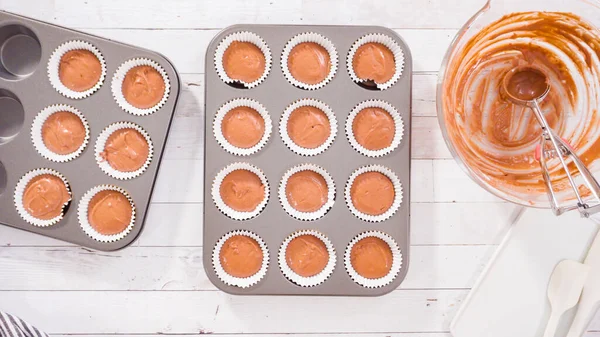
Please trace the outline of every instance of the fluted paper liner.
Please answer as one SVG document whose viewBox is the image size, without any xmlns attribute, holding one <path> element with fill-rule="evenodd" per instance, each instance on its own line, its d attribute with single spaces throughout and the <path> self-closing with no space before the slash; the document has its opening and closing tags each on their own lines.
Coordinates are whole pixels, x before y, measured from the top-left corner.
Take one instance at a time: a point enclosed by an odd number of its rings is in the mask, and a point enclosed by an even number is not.
<svg viewBox="0 0 600 337">
<path fill-rule="evenodd" d="M 113 96 L 118 105 L 125 111 L 133 115 L 140 116 L 146 116 L 157 112 L 167 102 L 170 92 L 170 81 L 166 72 L 160 64 L 152 60 L 145 58 L 136 58 L 126 61 L 120 65 L 113 75 L 111 87 Z M 122 92 L 122 85 L 128 71 L 139 66 L 149 66 L 155 69 L 162 77 L 165 85 L 165 89 L 162 99 L 153 107 L 145 109 L 138 108 L 129 103 L 125 98 Z"/>
<path fill-rule="evenodd" d="M 395 173 L 386 167 L 379 165 L 369 165 L 360 168 L 354 171 L 346 184 L 345 191 L 345 199 L 348 207 L 353 214 L 360 219 L 370 222 L 381 222 L 390 218 L 399 208 L 403 199 L 403 190 L 401 182 Z M 390 208 L 382 214 L 378 215 L 371 215 L 363 213 L 357 210 L 353 203 L 351 195 L 351 187 L 357 177 L 361 174 L 368 172 L 378 172 L 384 175 L 390 179 L 394 187 L 395 197 L 394 195 L 394 200 Z"/>
<path fill-rule="evenodd" d="M 390 284 L 397 276 L 402 266 L 403 260 L 401 251 L 395 240 L 388 234 L 378 231 L 369 231 L 360 234 L 350 241 L 346 249 L 344 256 L 344 263 L 348 274 L 354 282 L 367 288 L 379 288 Z M 360 275 L 353 267 L 351 261 L 351 251 L 355 244 L 361 240 L 368 237 L 375 237 L 380 239 L 387 243 L 392 253 L 392 265 L 388 274 L 382 278 L 372 279 L 366 278 Z"/>
<path fill-rule="evenodd" d="M 117 122 L 108 126 L 101 132 L 96 141 L 95 148 L 95 158 L 98 165 L 103 172 L 116 179 L 123 180 L 127 180 L 135 178 L 144 173 L 149 166 L 153 158 L 153 144 L 148 133 L 139 125 L 129 122 Z M 122 129 L 133 129 L 139 132 L 144 137 L 148 144 L 148 156 L 144 164 L 138 170 L 130 172 L 123 172 L 116 169 L 111 166 L 108 161 L 102 158 L 101 154 L 105 149 L 106 143 L 109 137 L 115 132 Z"/>
<path fill-rule="evenodd" d="M 311 287 L 316 286 L 326 281 L 330 276 L 335 268 L 336 262 L 336 252 L 330 240 L 320 232 L 313 230 L 300 230 L 288 236 L 283 242 L 279 250 L 278 258 L 281 271 L 287 279 L 296 284 L 303 287 Z M 317 274 L 309 277 L 302 276 L 293 271 L 287 262 L 286 255 L 287 247 L 292 240 L 302 235 L 310 235 L 315 237 L 322 241 L 326 247 L 329 257 L 328 262 L 323 270 Z"/>
<path fill-rule="evenodd" d="M 334 113 L 330 107 L 321 101 L 315 99 L 305 98 L 294 102 L 287 107 L 282 115 L 279 127 L 279 131 L 282 139 L 288 148 L 299 155 L 312 156 L 322 153 L 330 147 L 334 141 L 338 130 L 337 120 Z M 316 148 L 307 148 L 297 145 L 289 136 L 287 127 L 289 119 L 293 111 L 304 106 L 311 106 L 319 109 L 325 113 L 329 121 L 330 127 L 330 135 L 323 144 Z"/>
<path fill-rule="evenodd" d="M 71 106 L 63 104 L 56 104 L 44 108 L 35 118 L 32 124 L 31 131 L 31 137 L 34 147 L 41 156 L 51 161 L 62 163 L 70 161 L 78 157 L 85 150 L 90 138 L 90 130 L 89 125 L 84 115 L 77 109 Z M 85 129 L 85 137 L 83 142 L 79 148 L 73 152 L 65 155 L 55 153 L 48 149 L 43 139 L 42 133 L 42 129 L 47 119 L 55 113 L 64 111 L 72 113 L 80 119 Z"/>
<path fill-rule="evenodd" d="M 349 142 L 356 151 L 366 156 L 373 158 L 384 156 L 392 152 L 400 145 L 404 134 L 404 124 L 400 114 L 391 104 L 381 100 L 368 100 L 360 103 L 352 110 L 347 119 L 345 131 Z M 366 108 L 374 108 L 372 107 L 380 108 L 388 112 L 393 119 L 394 120 L 395 130 L 394 136 L 391 143 L 388 147 L 378 150 L 370 150 L 359 144 L 355 137 L 353 130 L 353 126 L 354 120 L 360 111 Z"/>
<path fill-rule="evenodd" d="M 270 49 L 264 40 L 258 35 L 254 33 L 246 31 L 242 31 L 240 32 L 232 33 L 224 38 L 220 43 L 216 49 L 214 59 L 214 64 L 218 75 L 222 81 L 228 84 L 236 83 L 241 83 L 246 88 L 250 89 L 256 87 L 266 79 L 272 67 L 272 55 Z M 265 68 L 263 73 L 259 79 L 249 83 L 239 80 L 231 79 L 227 74 L 223 66 L 223 57 L 226 50 L 234 41 L 251 43 L 258 47 L 262 52 L 265 58 Z"/>
<path fill-rule="evenodd" d="M 263 210 L 265 208 L 269 198 L 269 185 L 266 177 L 262 170 L 252 164 L 241 162 L 237 162 L 229 165 L 220 171 L 214 178 L 211 192 L 214 203 L 221 212 L 227 216 L 235 220 L 247 220 L 258 216 Z M 236 211 L 225 203 L 222 199 L 220 193 L 220 186 L 226 176 L 230 173 L 237 170 L 247 170 L 257 175 L 261 181 L 264 187 L 264 199 L 252 212 L 246 212 Z"/>
<path fill-rule="evenodd" d="M 294 166 L 285 173 L 280 182 L 278 194 L 281 204 L 285 211 L 291 216 L 299 220 L 310 221 L 318 219 L 324 216 L 332 207 L 335 201 L 335 184 L 333 179 L 325 169 L 319 166 L 310 163 Z M 307 170 L 315 172 L 322 176 L 326 182 L 328 190 L 327 201 L 321 208 L 313 212 L 302 212 L 295 209 L 289 202 L 287 198 L 286 191 L 287 183 L 289 179 L 293 174 Z"/>
<path fill-rule="evenodd" d="M 126 191 L 118 186 L 110 185 L 100 185 L 94 187 L 86 192 L 81 199 L 78 206 L 78 218 L 80 226 L 87 235 L 98 242 L 107 243 L 115 242 L 120 240 L 127 236 L 132 230 L 135 224 L 136 216 L 136 210 L 134 201 Z M 88 212 L 89 204 L 94 196 L 100 192 L 108 190 L 115 191 L 122 193 L 127 198 L 131 205 L 132 209 L 132 213 L 130 222 L 123 232 L 110 235 L 101 234 L 94 229 L 89 222 L 88 217 Z"/>
<path fill-rule="evenodd" d="M 354 57 L 359 47 L 367 43 L 378 43 L 384 45 L 391 51 L 394 56 L 396 69 L 391 79 L 384 83 L 379 84 L 375 83 L 376 87 L 380 90 L 384 90 L 387 89 L 397 82 L 402 74 L 404 67 L 404 54 L 402 49 L 394 39 L 386 35 L 378 33 L 372 33 L 374 34 L 369 34 L 362 37 L 355 42 L 350 49 L 347 60 L 347 69 L 352 80 L 357 83 L 362 83 L 367 81 L 367 79 L 360 79 L 354 71 L 353 62 Z"/>
<path fill-rule="evenodd" d="M 29 224 L 39 227 L 46 227 L 54 225 L 63 219 L 66 209 L 72 201 L 72 193 L 70 185 L 66 178 L 62 174 L 55 170 L 47 168 L 39 168 L 30 171 L 20 178 L 15 188 L 14 197 L 14 203 L 18 214 Z M 65 185 L 70 196 L 69 200 L 63 205 L 62 214 L 54 218 L 47 220 L 37 219 L 27 212 L 23 205 L 23 195 L 28 184 L 36 177 L 47 174 L 55 176 L 61 179 Z"/>
<path fill-rule="evenodd" d="M 256 100 L 247 98 L 238 98 L 230 101 L 221 106 L 217 112 L 213 124 L 213 133 L 217 141 L 223 149 L 232 154 L 240 156 L 247 156 L 255 153 L 261 150 L 267 143 L 272 133 L 272 121 L 268 112 L 264 106 Z M 264 121 L 264 134 L 258 143 L 252 147 L 248 148 L 243 148 L 237 147 L 228 142 L 222 132 L 222 124 L 223 120 L 229 111 L 242 106 L 251 108 L 258 112 Z"/>
<path fill-rule="evenodd" d="M 312 32 L 306 32 L 295 36 L 286 44 L 283 50 L 281 60 L 281 68 L 286 79 L 292 84 L 297 87 L 308 90 L 315 90 L 324 86 L 334 78 L 338 67 L 338 55 L 334 45 L 328 38 L 320 34 Z M 295 46 L 301 43 L 305 43 L 306 42 L 310 42 L 318 44 L 324 48 L 329 53 L 331 66 L 330 71 L 326 78 L 318 84 L 310 84 L 304 83 L 294 78 L 290 72 L 288 66 L 288 58 L 291 51 Z"/>
<path fill-rule="evenodd" d="M 95 46 L 88 42 L 79 40 L 73 40 L 64 43 L 57 47 L 49 59 L 47 67 L 47 71 L 50 83 L 59 93 L 66 97 L 73 99 L 82 99 L 88 97 L 98 90 L 102 85 L 106 76 L 106 63 L 104 58 L 100 51 Z M 85 91 L 80 92 L 69 89 L 60 81 L 59 72 L 60 62 L 63 55 L 72 50 L 87 50 L 94 54 L 100 62 L 101 66 L 101 75 L 97 83 L 91 88 Z"/>
<path fill-rule="evenodd" d="M 242 288 L 248 288 L 258 283 L 267 273 L 269 262 L 269 251 L 264 241 L 256 234 L 252 232 L 244 230 L 236 230 L 228 233 L 219 239 L 213 250 L 212 259 L 213 268 L 218 278 L 225 284 Z M 247 236 L 257 241 L 262 251 L 263 257 L 262 266 L 256 274 L 245 278 L 235 277 L 227 273 L 223 268 L 220 262 L 220 255 L 221 249 L 226 241 L 230 238 L 237 235 Z"/>
</svg>

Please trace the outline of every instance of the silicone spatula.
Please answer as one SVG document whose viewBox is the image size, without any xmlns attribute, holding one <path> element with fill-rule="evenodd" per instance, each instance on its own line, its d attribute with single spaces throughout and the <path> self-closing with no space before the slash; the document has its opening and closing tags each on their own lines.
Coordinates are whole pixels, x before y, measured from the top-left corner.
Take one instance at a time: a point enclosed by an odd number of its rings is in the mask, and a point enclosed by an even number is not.
<svg viewBox="0 0 600 337">
<path fill-rule="evenodd" d="M 579 300 L 580 296 L 588 275 L 589 267 L 579 262 L 571 260 L 563 260 L 557 264 L 550 278 L 547 294 L 551 307 L 551 314 L 545 330 L 544 337 L 554 337 L 559 322 L 562 315 L 568 310 L 576 305 Z"/>
</svg>

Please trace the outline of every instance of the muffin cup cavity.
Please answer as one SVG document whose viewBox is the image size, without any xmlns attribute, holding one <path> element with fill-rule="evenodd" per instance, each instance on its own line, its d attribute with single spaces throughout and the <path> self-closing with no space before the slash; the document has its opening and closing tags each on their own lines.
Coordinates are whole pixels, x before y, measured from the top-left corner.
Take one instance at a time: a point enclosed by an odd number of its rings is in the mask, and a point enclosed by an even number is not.
<svg viewBox="0 0 600 337">
<path fill-rule="evenodd" d="M 308 221 L 316 220 L 324 216 L 332 207 L 335 202 L 335 184 L 333 179 L 329 173 L 324 168 L 310 163 L 306 163 L 292 167 L 284 174 L 280 182 L 278 193 L 279 199 L 282 206 L 287 213 L 294 218 L 299 220 Z M 313 171 L 323 177 L 327 185 L 328 192 L 327 193 L 327 200 L 324 205 L 314 212 L 303 212 L 297 210 L 289 203 L 286 192 L 288 181 L 294 174 L 303 171 Z"/>
<path fill-rule="evenodd" d="M 132 230 L 135 224 L 136 218 L 136 210 L 134 201 L 126 191 L 118 186 L 110 185 L 100 185 L 94 187 L 86 192 L 80 200 L 78 208 L 78 218 L 81 229 L 91 238 L 99 242 L 106 243 L 116 242 L 126 237 Z M 88 209 L 92 198 L 102 191 L 115 191 L 121 193 L 126 197 L 130 204 L 132 209 L 131 220 L 127 227 L 120 233 L 108 235 L 100 233 L 95 229 L 93 228 L 88 219 Z"/>
<path fill-rule="evenodd" d="M 347 273 L 354 282 L 366 288 L 379 288 L 392 283 L 399 273 L 402 267 L 403 259 L 401 251 L 396 241 L 388 234 L 378 231 L 369 231 L 360 234 L 353 239 L 351 241 L 346 248 L 344 256 L 344 263 Z M 390 248 L 392 255 L 392 265 L 389 273 L 385 276 L 380 278 L 372 279 L 361 276 L 355 269 L 351 261 L 351 252 L 356 243 L 363 239 L 369 237 L 374 237 L 383 240 Z"/>
<path fill-rule="evenodd" d="M 220 146 L 226 151 L 232 154 L 240 156 L 248 156 L 256 153 L 262 149 L 268 142 L 272 132 L 272 121 L 268 112 L 262 104 L 255 100 L 247 98 L 238 98 L 230 101 L 221 106 L 217 112 L 213 124 L 213 134 Z M 257 144 L 249 148 L 242 148 L 235 146 L 228 141 L 222 131 L 223 121 L 229 111 L 241 107 L 247 107 L 256 111 L 263 118 L 264 124 L 264 131 L 263 135 Z"/>
<path fill-rule="evenodd" d="M 66 178 L 62 174 L 55 170 L 47 168 L 38 168 L 40 169 L 35 169 L 28 172 L 20 178 L 15 188 L 14 197 L 14 204 L 18 214 L 20 215 L 23 220 L 32 225 L 39 227 L 48 227 L 56 224 L 62 220 L 72 200 L 72 193 L 70 185 Z M 29 213 L 25 208 L 23 204 L 23 197 L 28 184 L 35 178 L 44 175 L 51 175 L 59 178 L 64 184 L 69 194 L 69 199 L 63 205 L 61 214 L 51 219 L 45 220 L 36 218 Z"/>
<path fill-rule="evenodd" d="M 153 144 L 148 133 L 139 125 L 129 122 L 117 122 L 108 126 L 101 132 L 96 141 L 95 148 L 95 158 L 98 165 L 103 172 L 112 177 L 119 180 L 127 180 L 135 178 L 144 173 L 152 161 L 154 154 Z M 145 139 L 148 145 L 148 155 L 146 160 L 140 168 L 134 171 L 128 172 L 120 171 L 112 167 L 109 162 L 102 157 L 102 153 L 105 151 L 105 147 L 109 137 L 117 131 L 125 129 L 132 129 L 138 131 Z"/>
<path fill-rule="evenodd" d="M 49 160 L 54 162 L 61 163 L 68 162 L 80 156 L 87 146 L 90 138 L 90 130 L 89 125 L 84 115 L 77 109 L 71 106 L 63 104 L 56 104 L 44 108 L 35 118 L 32 124 L 31 131 L 31 136 L 32 142 L 35 148 L 40 155 Z M 58 112 L 68 112 L 73 114 L 79 118 L 85 129 L 85 136 L 83 142 L 78 149 L 71 153 L 67 154 L 59 154 L 52 151 L 45 144 L 42 133 L 43 127 L 48 118 Z"/>
<path fill-rule="evenodd" d="M 326 37 L 320 34 L 312 32 L 307 32 L 296 35 L 288 41 L 283 50 L 281 58 L 281 68 L 286 79 L 294 86 L 307 90 L 315 90 L 323 87 L 334 78 L 338 67 L 338 56 L 337 51 L 333 43 Z M 289 69 L 288 60 L 290 54 L 293 48 L 298 45 L 306 42 L 310 42 L 318 44 L 328 52 L 331 64 L 329 73 L 323 81 L 313 84 L 304 83 L 294 78 Z"/>
<path fill-rule="evenodd" d="M 224 283 L 230 286 L 235 286 L 241 288 L 248 288 L 256 284 L 263 279 L 267 272 L 269 264 L 269 251 L 264 241 L 256 234 L 252 232 L 244 230 L 235 230 L 228 233 L 221 237 L 215 245 L 212 256 L 212 260 L 213 268 L 218 278 Z M 220 259 L 221 250 L 226 241 L 230 238 L 237 235 L 242 236 L 246 236 L 256 241 L 259 245 L 262 252 L 263 258 L 261 267 L 258 272 L 251 276 L 243 278 L 230 275 L 226 272 L 221 264 Z"/>
<path fill-rule="evenodd" d="M 354 71 L 353 60 L 358 48 L 367 43 L 378 43 L 384 45 L 391 51 L 394 56 L 395 64 L 395 71 L 391 79 L 383 83 L 375 83 L 377 89 L 381 90 L 385 90 L 387 89 L 396 83 L 402 74 L 404 67 L 404 54 L 402 49 L 396 41 L 390 37 L 386 35 L 378 33 L 369 34 L 362 37 L 355 42 L 350 49 L 347 59 L 347 68 L 350 76 L 353 81 L 360 84 L 367 82 L 367 80 L 359 78 Z"/>
<path fill-rule="evenodd" d="M 136 58 L 126 61 L 120 65 L 113 75 L 111 87 L 113 97 L 118 105 L 125 111 L 136 116 L 146 116 L 154 113 L 161 109 L 168 100 L 170 92 L 170 81 L 166 72 L 160 64 L 152 60 L 145 58 Z M 123 87 L 123 83 L 128 72 L 132 69 L 139 66 L 148 66 L 154 68 L 162 77 L 165 86 L 163 95 L 160 101 L 150 108 L 137 108 L 127 101 L 122 91 Z"/>
<path fill-rule="evenodd" d="M 272 67 L 272 55 L 269 47 L 265 41 L 258 35 L 254 33 L 246 31 L 242 31 L 240 32 L 232 33 L 224 38 L 219 44 L 216 49 L 214 57 L 214 65 L 218 75 L 224 83 L 232 85 L 230 84 L 240 83 L 245 88 L 250 89 L 256 87 L 266 79 Z M 230 45 L 235 41 L 242 42 L 252 43 L 261 50 L 265 58 L 265 68 L 263 74 L 256 80 L 250 83 L 235 79 L 230 78 L 227 74 L 223 65 L 223 59 L 225 52 Z"/>
<path fill-rule="evenodd" d="M 336 253 L 334 246 L 328 238 L 320 232 L 308 229 L 295 232 L 287 237 L 283 242 L 280 247 L 278 255 L 278 260 L 280 268 L 285 277 L 296 285 L 303 287 L 313 287 L 323 283 L 330 277 L 334 270 L 337 262 Z M 287 262 L 286 255 L 288 246 L 292 240 L 303 235 L 310 235 L 315 237 L 322 241 L 326 248 L 329 256 L 328 261 L 324 269 L 317 274 L 309 277 L 302 276 L 293 271 Z"/>
<path fill-rule="evenodd" d="M 294 102 L 287 107 L 282 115 L 279 126 L 279 130 L 281 138 L 288 148 L 299 155 L 308 156 L 312 156 L 320 154 L 326 151 L 333 143 L 337 134 L 338 128 L 337 120 L 334 113 L 330 107 L 321 101 L 309 98 L 301 99 Z M 323 144 L 315 148 L 305 148 L 295 143 L 291 138 L 288 132 L 288 122 L 292 113 L 297 109 L 305 106 L 309 106 L 314 107 L 324 112 L 329 121 L 330 127 L 330 134 Z"/>
<path fill-rule="evenodd" d="M 263 210 L 265 208 L 270 196 L 270 190 L 267 178 L 261 169 L 251 164 L 242 162 L 236 162 L 227 166 L 219 172 L 218 172 L 213 181 L 211 192 L 213 201 L 218 209 L 224 214 L 234 220 L 247 220 L 258 216 Z M 258 176 L 264 188 L 264 199 L 257 205 L 253 211 L 237 211 L 225 203 L 220 194 L 220 187 L 227 175 L 236 170 L 246 170 L 255 174 Z"/>
<path fill-rule="evenodd" d="M 348 140 L 352 147 L 358 152 L 368 157 L 375 158 L 387 155 L 396 149 L 400 144 L 403 138 L 404 132 L 404 124 L 400 113 L 390 104 L 381 100 L 368 100 L 360 103 L 351 111 L 347 119 L 345 131 Z M 390 145 L 382 149 L 376 150 L 370 150 L 366 148 L 357 141 L 353 129 L 353 124 L 356 117 L 362 110 L 368 108 L 380 108 L 386 111 L 392 118 L 394 122 L 395 131 L 394 136 Z"/>
<path fill-rule="evenodd" d="M 95 46 L 88 42 L 80 40 L 73 40 L 64 43 L 57 47 L 50 57 L 47 66 L 48 77 L 51 84 L 59 93 L 68 98 L 75 99 L 81 99 L 89 97 L 101 87 L 106 77 L 106 63 L 104 58 L 100 51 Z M 94 54 L 100 62 L 101 68 L 101 74 L 97 83 L 91 88 L 81 92 L 72 90 L 64 85 L 61 80 L 59 74 L 59 70 L 62 57 L 68 52 L 74 50 L 85 50 Z"/>
<path fill-rule="evenodd" d="M 345 198 L 347 206 L 355 216 L 362 220 L 375 223 L 384 221 L 392 217 L 399 208 L 403 199 L 403 190 L 401 182 L 395 173 L 391 170 L 381 165 L 367 165 L 355 170 L 351 175 L 345 187 Z M 361 212 L 354 206 L 351 193 L 352 186 L 356 178 L 362 174 L 368 172 L 378 172 L 389 178 L 393 185 L 394 189 L 394 199 L 392 204 L 387 211 L 379 215 L 372 215 Z"/>
</svg>

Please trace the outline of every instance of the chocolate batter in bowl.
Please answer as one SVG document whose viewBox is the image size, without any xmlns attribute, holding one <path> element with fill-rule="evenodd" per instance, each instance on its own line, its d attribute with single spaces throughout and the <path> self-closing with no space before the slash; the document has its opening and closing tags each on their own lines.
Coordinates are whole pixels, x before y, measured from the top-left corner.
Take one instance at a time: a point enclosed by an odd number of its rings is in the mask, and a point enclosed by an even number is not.
<svg viewBox="0 0 600 337">
<path fill-rule="evenodd" d="M 541 1 L 491 0 L 461 30 L 446 54 L 438 80 L 437 104 L 438 116 L 446 142 L 452 154 L 471 178 L 487 190 L 506 200 L 527 206 L 549 207 L 548 198 L 539 163 L 536 159 L 536 147 L 540 142 L 541 129 L 534 115 L 529 108 L 512 103 L 500 90 L 505 74 L 516 68 L 529 68 L 535 70 L 524 78 L 514 78 L 515 91 L 534 83 L 540 75 L 551 88 L 541 103 L 541 108 L 551 128 L 562 138 L 569 143 L 588 168 L 598 177 L 600 168 L 600 36 L 600 2 L 580 0 L 561 4 L 554 4 Z M 575 196 L 567 180 L 565 171 L 557 164 L 550 167 L 550 175 L 560 200 L 566 203 L 572 202 Z M 533 94 L 525 90 L 521 94 Z"/>
</svg>

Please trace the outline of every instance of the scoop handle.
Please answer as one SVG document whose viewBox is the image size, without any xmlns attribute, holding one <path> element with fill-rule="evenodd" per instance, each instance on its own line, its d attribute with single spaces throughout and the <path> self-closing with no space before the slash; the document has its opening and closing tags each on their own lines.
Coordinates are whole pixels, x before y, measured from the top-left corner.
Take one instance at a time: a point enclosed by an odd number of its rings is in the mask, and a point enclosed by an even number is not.
<svg viewBox="0 0 600 337">
<path fill-rule="evenodd" d="M 586 296 L 586 293 L 584 289 L 577 311 L 576 315 L 573 321 L 569 331 L 566 337 L 581 337 L 585 332 L 586 327 L 588 326 L 595 312 L 598 307 L 598 299 L 590 296 Z"/>
<path fill-rule="evenodd" d="M 553 309 L 547 324 L 543 337 L 554 337 L 554 334 L 555 335 L 562 312 L 558 312 L 558 311 Z"/>
</svg>

